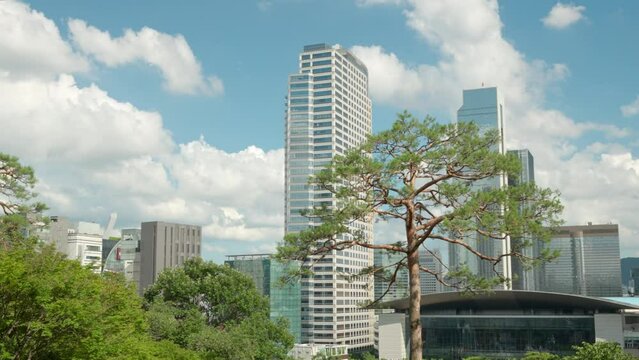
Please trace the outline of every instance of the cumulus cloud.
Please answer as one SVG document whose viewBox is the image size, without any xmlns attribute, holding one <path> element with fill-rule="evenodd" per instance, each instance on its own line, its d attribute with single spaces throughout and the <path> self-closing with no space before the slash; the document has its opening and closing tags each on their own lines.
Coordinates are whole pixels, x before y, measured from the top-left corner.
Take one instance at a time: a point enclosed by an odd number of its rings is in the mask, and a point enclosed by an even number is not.
<svg viewBox="0 0 639 360">
<path fill-rule="evenodd" d="M 41 12 L 31 9 L 28 5 L 15 1 L 0 1 L 0 75 L 4 77 L 21 78 L 44 78 L 48 79 L 55 78 L 60 73 L 86 72 L 89 67 L 87 60 L 82 56 L 74 52 L 70 45 L 61 38 L 60 33 L 54 22 L 44 16 Z"/>
<path fill-rule="evenodd" d="M 563 29 L 572 25 L 585 18 L 583 14 L 587 7 L 573 4 L 564 4 L 559 2 L 554 5 L 546 17 L 542 18 L 541 20 L 546 27 L 554 29 Z"/>
<path fill-rule="evenodd" d="M 142 221 L 160 220 L 203 225 L 205 257 L 221 259 L 220 251 L 257 252 L 272 249 L 283 234 L 283 196 L 284 169 L 283 150 L 266 151 L 252 146 L 235 153 L 224 152 L 201 139 L 177 146 L 158 113 L 141 109 L 132 104 L 114 99 L 96 83 L 81 87 L 76 81 L 73 74 L 88 70 L 88 60 L 74 52 L 70 44 L 62 38 L 56 24 L 42 14 L 18 2 L 0 1 L 0 120 L 0 151 L 20 156 L 22 162 L 33 166 L 39 179 L 37 187 L 41 200 L 48 204 L 52 213 L 89 221 L 105 221 L 111 212 L 119 212 L 118 226 L 139 227 Z M 73 20 L 75 42 L 97 41 L 82 49 L 111 67 L 136 60 L 144 60 L 166 69 L 167 86 L 177 91 L 221 92 L 210 84 L 202 85 L 200 67 L 183 37 L 162 34 L 148 28 L 137 33 L 129 31 L 121 38 L 111 39 L 110 35 L 93 28 L 78 20 Z M 157 47 L 144 47 L 144 41 L 157 41 Z M 165 59 L 168 53 L 175 58 L 173 63 Z M 177 73 L 189 79 L 180 82 Z M 142 46 L 141 52 L 132 48 Z"/>
<path fill-rule="evenodd" d="M 635 100 L 630 103 L 626 105 L 621 106 L 620 109 L 623 115 L 623 116 L 628 117 L 633 116 L 639 114 L 639 94 L 635 99 Z"/>
<path fill-rule="evenodd" d="M 154 29 L 146 27 L 137 32 L 127 28 L 122 37 L 114 38 L 108 33 L 87 24 L 84 20 L 71 19 L 68 23 L 71 36 L 74 43 L 81 51 L 93 57 L 98 61 L 110 67 L 115 67 L 138 61 L 143 61 L 159 69 L 165 80 L 164 87 L 173 93 L 190 94 L 221 95 L 224 89 L 222 80 L 216 76 L 204 77 L 201 67 L 186 40 L 182 35 L 171 35 L 159 32 Z"/>
<path fill-rule="evenodd" d="M 565 64 L 549 64 L 541 60 L 529 59 L 504 38 L 497 0 L 470 0 L 461 2 L 441 0 L 422 1 L 412 0 L 404 11 L 407 25 L 423 38 L 428 46 L 439 53 L 439 59 L 433 64 L 407 65 L 392 52 L 375 45 L 353 47 L 352 51 L 365 62 L 369 70 L 369 90 L 374 102 L 426 112 L 445 111 L 453 117 L 461 102 L 461 90 L 486 86 L 497 86 L 504 98 L 506 121 L 506 143 L 509 148 L 529 148 L 535 157 L 536 177 L 540 185 L 561 190 L 566 207 L 565 216 L 569 223 L 582 224 L 590 220 L 597 222 L 619 221 L 622 231 L 624 255 L 639 255 L 639 246 L 632 242 L 639 234 L 639 227 L 629 214 L 639 212 L 639 201 L 629 201 L 627 194 L 639 194 L 637 175 L 633 172 L 638 160 L 623 146 L 592 146 L 584 151 L 578 144 L 587 132 L 597 132 L 602 139 L 614 141 L 629 135 L 629 131 L 614 125 L 574 120 L 560 111 L 545 106 L 545 98 L 548 88 L 558 84 L 571 73 Z M 376 226 L 376 237 L 380 239 L 390 238 L 388 227 Z M 609 191 L 612 185 L 616 191 Z"/>
</svg>

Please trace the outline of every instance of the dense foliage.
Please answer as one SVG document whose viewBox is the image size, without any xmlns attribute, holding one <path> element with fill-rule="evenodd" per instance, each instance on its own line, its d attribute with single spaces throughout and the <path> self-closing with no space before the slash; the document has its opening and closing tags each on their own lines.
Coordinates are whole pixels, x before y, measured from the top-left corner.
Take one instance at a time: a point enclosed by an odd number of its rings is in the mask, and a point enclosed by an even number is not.
<svg viewBox="0 0 639 360">
<path fill-rule="evenodd" d="M 154 338 L 169 340 L 189 349 L 199 351 L 210 359 L 284 359 L 293 344 L 293 336 L 288 332 L 286 321 L 270 321 L 268 300 L 260 294 L 250 278 L 226 266 L 220 266 L 197 258 L 186 261 L 182 268 L 165 270 L 159 277 L 155 284 L 144 293 L 150 320 L 151 332 Z"/>
</svg>

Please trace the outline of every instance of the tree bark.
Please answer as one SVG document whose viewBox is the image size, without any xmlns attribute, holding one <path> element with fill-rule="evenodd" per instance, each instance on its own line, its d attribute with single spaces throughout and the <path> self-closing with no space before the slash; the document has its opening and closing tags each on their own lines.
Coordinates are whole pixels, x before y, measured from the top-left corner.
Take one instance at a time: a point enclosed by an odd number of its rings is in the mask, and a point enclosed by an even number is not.
<svg viewBox="0 0 639 360">
<path fill-rule="evenodd" d="M 410 360 L 422 360 L 422 328 L 420 315 L 421 301 L 420 271 L 419 262 L 419 252 L 417 247 L 408 256 L 409 284 L 410 295 L 409 304 L 410 341 Z"/>
</svg>

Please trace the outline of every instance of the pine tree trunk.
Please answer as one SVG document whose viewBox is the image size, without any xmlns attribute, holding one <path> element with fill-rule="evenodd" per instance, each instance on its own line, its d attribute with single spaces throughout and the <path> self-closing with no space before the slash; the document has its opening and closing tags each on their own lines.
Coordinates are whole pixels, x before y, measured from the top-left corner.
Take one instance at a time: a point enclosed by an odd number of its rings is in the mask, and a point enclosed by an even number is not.
<svg viewBox="0 0 639 360">
<path fill-rule="evenodd" d="M 413 253 L 408 255 L 409 285 L 410 294 L 409 305 L 410 340 L 410 360 L 422 360 L 422 330 L 420 314 L 421 302 L 420 270 L 419 267 L 419 252 L 416 248 Z"/>
</svg>

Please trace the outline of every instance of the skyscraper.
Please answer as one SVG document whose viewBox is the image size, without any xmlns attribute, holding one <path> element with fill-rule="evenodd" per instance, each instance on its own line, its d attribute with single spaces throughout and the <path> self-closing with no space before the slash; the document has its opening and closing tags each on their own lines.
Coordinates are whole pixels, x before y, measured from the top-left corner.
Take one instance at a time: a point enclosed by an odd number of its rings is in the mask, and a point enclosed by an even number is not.
<svg viewBox="0 0 639 360">
<path fill-rule="evenodd" d="M 188 259 L 201 256 L 201 226 L 170 223 L 156 221 L 154 222 L 142 222 L 141 227 L 140 256 L 140 277 L 139 292 L 142 294 L 145 289 L 154 283 L 160 273 L 166 268 L 181 266 Z"/>
<path fill-rule="evenodd" d="M 384 273 L 380 272 L 374 279 L 374 295 L 376 300 L 382 297 L 381 301 L 390 301 L 404 298 L 409 296 L 409 277 L 408 270 L 405 266 L 398 270 L 393 284 L 389 285 L 391 276 L 394 273 L 396 264 L 403 260 L 405 265 L 405 253 L 393 253 L 386 250 L 376 249 L 374 252 L 374 264 L 375 268 L 384 268 Z"/>
<path fill-rule="evenodd" d="M 588 225 L 559 227 L 548 246 L 551 250 L 560 250 L 560 255 L 557 259 L 543 265 L 543 277 L 541 290 L 547 291 L 578 294 L 590 296 L 607 297 L 622 296 L 621 281 L 619 234 L 617 224 L 594 225 L 590 222 Z"/>
<path fill-rule="evenodd" d="M 441 274 L 443 273 L 443 265 L 440 260 L 442 259 L 440 251 L 436 249 L 428 251 L 423 248 L 419 250 L 420 260 L 420 265 L 436 273 Z M 444 288 L 443 284 L 433 275 L 425 272 L 421 272 L 420 277 L 420 286 L 422 295 L 443 292 Z"/>
<path fill-rule="evenodd" d="M 538 266 L 532 269 L 526 269 L 518 258 L 511 259 L 513 280 L 512 281 L 512 288 L 516 290 L 534 290 L 538 289 L 539 270 Z M 514 155 L 519 159 L 521 166 L 521 170 L 517 177 L 509 176 L 508 181 L 508 186 L 515 186 L 526 183 L 534 183 L 534 158 L 528 149 L 520 149 L 518 150 L 508 150 L 508 153 Z M 532 246 L 528 246 L 522 247 L 521 252 L 526 256 L 533 257 L 538 255 L 542 245 L 539 241 L 532 240 Z M 518 238 L 511 238 L 511 244 L 514 249 L 523 244 L 526 239 Z M 520 210 L 527 204 L 521 203 Z"/>
<path fill-rule="evenodd" d="M 317 44 L 304 47 L 299 57 L 299 71 L 289 76 L 285 129 L 286 154 L 285 207 L 285 229 L 288 234 L 319 224 L 302 216 L 300 211 L 316 206 L 336 206 L 335 200 L 330 193 L 313 188 L 308 185 L 308 177 L 330 162 L 332 158 L 361 143 L 372 130 L 371 101 L 368 95 L 368 74 L 366 66 L 352 54 L 338 45 Z M 334 251 L 313 266 L 314 275 L 302 279 L 302 343 L 343 344 L 352 349 L 368 348 L 373 345 L 373 311 L 361 309 L 358 305 L 373 298 L 373 287 L 370 279 L 362 278 L 349 279 L 349 276 L 373 265 L 373 254 L 371 250 L 358 246 L 342 251 Z M 353 225 L 365 233 L 368 239 L 372 242 L 372 223 L 358 222 Z"/>
<path fill-rule="evenodd" d="M 495 145 L 494 150 L 505 155 L 504 124 L 504 110 L 503 101 L 496 87 L 490 87 L 467 90 L 463 90 L 463 103 L 457 114 L 457 122 L 474 122 L 479 126 L 481 133 L 496 128 L 501 136 L 499 143 Z M 479 260 L 476 256 L 461 247 L 450 244 L 449 249 L 449 259 L 451 267 L 455 268 L 465 264 L 475 274 L 488 278 L 495 277 L 492 262 Z M 468 244 L 491 257 L 510 252 L 510 240 L 501 241 L 484 238 L 477 236 L 468 239 Z M 507 186 L 506 174 L 478 181 L 472 185 L 478 189 L 492 189 Z M 511 278 L 511 266 L 509 257 L 505 257 L 500 264 L 498 270 L 504 277 Z M 508 288 L 508 284 L 504 284 L 504 288 Z"/>
</svg>

